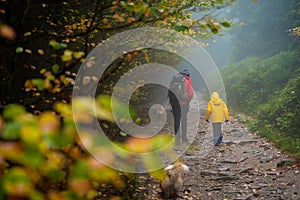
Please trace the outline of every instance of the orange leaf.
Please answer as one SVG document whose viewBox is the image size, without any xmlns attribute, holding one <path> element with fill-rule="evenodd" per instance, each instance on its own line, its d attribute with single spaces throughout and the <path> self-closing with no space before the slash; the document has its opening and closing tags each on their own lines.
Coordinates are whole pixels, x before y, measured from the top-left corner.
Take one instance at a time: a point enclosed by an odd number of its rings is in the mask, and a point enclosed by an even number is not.
<svg viewBox="0 0 300 200">
<path fill-rule="evenodd" d="M 150 151 L 151 149 L 151 141 L 149 139 L 145 138 L 131 138 L 127 140 L 126 145 L 127 149 L 132 152 L 137 153 L 146 153 Z"/>
<path fill-rule="evenodd" d="M 82 196 L 88 193 L 92 188 L 91 182 L 90 182 L 86 180 L 82 180 L 76 179 L 78 180 L 73 180 L 69 182 L 69 188 L 74 191 L 81 196 Z"/>
<path fill-rule="evenodd" d="M 101 21 L 106 24 L 108 21 L 108 20 L 109 19 L 105 18 Z"/>
<path fill-rule="evenodd" d="M 16 38 L 16 34 L 13 28 L 5 24 L 0 24 L 0 36 L 10 40 L 14 40 Z"/>
<path fill-rule="evenodd" d="M 44 55 L 44 50 L 42 49 L 38 49 L 38 53 L 41 55 Z"/>
</svg>

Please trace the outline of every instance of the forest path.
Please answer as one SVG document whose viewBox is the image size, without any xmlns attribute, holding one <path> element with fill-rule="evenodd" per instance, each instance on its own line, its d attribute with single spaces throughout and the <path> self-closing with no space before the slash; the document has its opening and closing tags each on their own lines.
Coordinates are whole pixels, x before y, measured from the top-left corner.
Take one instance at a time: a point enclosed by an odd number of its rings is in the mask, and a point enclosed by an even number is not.
<svg viewBox="0 0 300 200">
<path fill-rule="evenodd" d="M 281 152 L 273 145 L 260 136 L 253 133 L 239 120 L 231 116 L 230 122 L 224 124 L 223 129 L 224 138 L 222 143 L 218 146 L 214 146 L 212 140 L 212 135 L 211 124 L 205 122 L 204 117 L 207 102 L 200 100 L 200 112 L 201 114 L 198 131 L 191 145 L 181 158 L 190 168 L 190 172 L 185 175 L 185 180 L 183 189 L 177 199 L 183 199 L 198 200 L 202 199 L 209 200 L 209 199 L 216 200 L 230 199 L 239 200 L 262 199 L 300 199 L 300 179 L 299 166 L 295 165 L 293 159 L 289 158 L 287 154 Z M 148 197 L 145 199 L 161 199 L 160 195 L 160 191 L 157 181 L 148 185 Z M 189 120 L 189 124 L 196 123 Z"/>
</svg>

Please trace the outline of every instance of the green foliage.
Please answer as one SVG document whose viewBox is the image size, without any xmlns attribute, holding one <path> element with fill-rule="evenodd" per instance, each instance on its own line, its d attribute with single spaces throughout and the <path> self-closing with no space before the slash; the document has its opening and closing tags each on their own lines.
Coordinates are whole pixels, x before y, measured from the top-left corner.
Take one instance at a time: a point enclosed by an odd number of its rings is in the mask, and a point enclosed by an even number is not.
<svg viewBox="0 0 300 200">
<path fill-rule="evenodd" d="M 67 44 L 65 43 L 61 43 L 57 42 L 54 40 L 50 40 L 49 43 L 49 45 L 53 47 L 55 50 L 59 50 L 65 48 L 67 48 Z"/>
<path fill-rule="evenodd" d="M 244 60 L 222 71 L 223 78 L 225 85 L 229 104 L 238 111 L 251 115 L 254 119 L 251 123 L 251 127 L 253 131 L 257 131 L 262 135 L 275 143 L 284 151 L 286 150 L 298 157 L 300 150 L 300 99 L 300 68 L 299 49 L 294 51 L 284 52 L 272 57 L 263 60 L 255 57 Z"/>
<path fill-rule="evenodd" d="M 184 31 L 188 30 L 188 27 L 186 26 L 175 26 L 174 25 L 173 30 L 180 32 L 180 31 Z"/>
<path fill-rule="evenodd" d="M 11 120 L 15 119 L 19 116 L 25 113 L 26 110 L 25 110 L 23 106 L 15 104 L 11 104 L 7 106 L 3 113 L 3 115 L 6 119 Z"/>
<path fill-rule="evenodd" d="M 233 62 L 237 62 L 253 56 L 264 58 L 275 55 L 283 51 L 291 50 L 297 48 L 299 45 L 299 37 L 292 36 L 291 32 L 294 27 L 298 26 L 300 21 L 299 10 L 299 2 L 295 0 L 286 1 L 278 0 L 271 1 L 258 1 L 254 2 L 250 1 L 239 1 L 232 7 L 230 16 L 233 17 L 240 26 L 235 27 L 232 32 L 233 56 Z"/>
<path fill-rule="evenodd" d="M 300 161 L 300 141 L 299 134 L 297 137 L 284 134 L 280 131 L 274 128 L 272 128 L 272 125 L 268 124 L 263 124 L 258 119 L 251 121 L 250 126 L 252 131 L 256 131 L 262 136 L 266 138 L 270 141 L 271 141 L 277 145 L 281 151 L 283 151 L 287 152 L 299 161 Z"/>
<path fill-rule="evenodd" d="M 283 52 L 267 59 L 249 58 L 222 70 L 222 75 L 226 88 L 228 100 L 233 107 L 250 114 L 255 114 L 257 111 L 257 106 L 268 102 L 276 92 L 284 88 L 284 86 L 288 83 L 289 79 L 297 76 L 296 72 L 300 65 L 299 50 L 295 50 L 288 52 Z"/>
<path fill-rule="evenodd" d="M 21 47 L 17 47 L 15 51 L 17 53 L 22 53 L 24 49 Z"/>
<path fill-rule="evenodd" d="M 287 135 L 296 137 L 300 138 L 300 129 L 299 131 L 300 123 L 300 92 L 299 94 L 300 88 L 300 76 L 290 80 L 284 89 L 279 92 L 276 96 L 276 98 L 271 99 L 268 103 L 263 105 L 259 107 L 258 122 L 260 126 L 268 125 L 268 124 L 273 126 L 280 130 L 283 133 Z"/>
<path fill-rule="evenodd" d="M 13 123 L 9 123 L 4 129 L 2 135 L 3 133 L 3 138 L 9 140 L 13 140 L 18 138 L 19 136 L 20 131 L 21 127 L 20 123 L 16 122 L 11 122 Z"/>
</svg>

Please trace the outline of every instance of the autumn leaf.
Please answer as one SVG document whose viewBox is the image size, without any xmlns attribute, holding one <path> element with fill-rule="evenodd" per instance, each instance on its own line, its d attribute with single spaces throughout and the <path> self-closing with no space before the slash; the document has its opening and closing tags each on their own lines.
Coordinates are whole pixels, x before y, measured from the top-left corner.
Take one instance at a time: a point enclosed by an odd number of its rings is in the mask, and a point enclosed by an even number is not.
<svg viewBox="0 0 300 200">
<path fill-rule="evenodd" d="M 32 54 L 32 50 L 28 49 L 25 49 L 25 52 L 29 54 Z"/>
<path fill-rule="evenodd" d="M 155 179 L 159 180 L 163 180 L 165 178 L 166 174 L 165 170 L 164 170 L 160 169 L 162 170 L 151 171 L 150 173 Z"/>
<path fill-rule="evenodd" d="M 126 142 L 126 144 L 125 145 L 127 150 L 134 153 L 146 153 L 151 151 L 151 144 L 150 139 L 144 138 L 129 138 Z"/>
<path fill-rule="evenodd" d="M 63 43 L 60 43 L 54 40 L 50 40 L 49 43 L 49 45 L 53 47 L 55 50 L 59 50 L 65 48 L 67 48 L 67 44 Z"/>
<path fill-rule="evenodd" d="M 54 110 L 55 110 L 60 113 L 60 114 L 64 116 L 64 118 L 69 119 L 73 119 L 73 115 L 71 105 L 63 103 L 64 102 L 58 102 L 54 104 Z"/>
<path fill-rule="evenodd" d="M 41 138 L 41 132 L 38 126 L 33 124 L 27 124 L 21 128 L 20 139 L 21 137 L 22 141 L 29 145 L 36 145 L 40 142 Z"/>
<path fill-rule="evenodd" d="M 74 58 L 79 59 L 83 57 L 85 53 L 81 51 L 79 52 L 74 52 L 73 54 Z"/>
<path fill-rule="evenodd" d="M 3 187 L 7 193 L 13 196 L 17 196 L 22 197 L 29 196 L 29 195 L 33 190 L 33 186 L 31 181 L 26 171 L 20 167 L 12 167 L 3 177 L 3 182 L 2 180 L 3 186 Z"/>
<path fill-rule="evenodd" d="M 37 50 L 38 54 L 43 55 L 44 55 L 44 50 L 43 49 L 39 49 Z"/>
<path fill-rule="evenodd" d="M 0 24 L 0 36 L 9 40 L 14 40 L 16 38 L 16 34 L 13 28 L 12 27 L 5 24 Z"/>
<path fill-rule="evenodd" d="M 78 195 L 82 197 L 87 194 L 91 189 L 92 191 L 92 185 L 90 181 L 83 179 L 74 179 L 70 181 L 69 181 L 68 185 L 71 190 L 75 191 Z"/>
<path fill-rule="evenodd" d="M 64 52 L 64 54 L 62 56 L 62 61 L 64 61 L 64 62 L 72 60 L 73 56 L 72 58 L 73 51 L 72 51 L 68 49 L 67 48 Z"/>
<path fill-rule="evenodd" d="M 108 19 L 107 18 L 103 18 L 102 22 L 105 24 L 108 23 Z"/>
<path fill-rule="evenodd" d="M 56 116 L 54 112 L 44 112 L 39 116 L 38 121 L 40 128 L 43 134 L 54 133 L 59 130 L 60 125 L 60 121 L 57 116 Z"/>
<path fill-rule="evenodd" d="M 22 35 L 26 37 L 31 35 L 33 33 L 29 32 L 27 32 Z"/>
<path fill-rule="evenodd" d="M 7 105 L 4 110 L 3 113 L 4 118 L 9 120 L 13 120 L 19 117 L 24 114 L 25 114 L 26 111 L 24 107 L 20 105 L 16 104 L 9 104 L 11 105 Z"/>
<path fill-rule="evenodd" d="M 23 146 L 18 142 L 9 142 L 5 141 L 7 142 L 0 142 L 0 156 L 9 160 L 17 160 L 19 159 L 21 154 L 23 154 L 24 150 Z"/>
</svg>

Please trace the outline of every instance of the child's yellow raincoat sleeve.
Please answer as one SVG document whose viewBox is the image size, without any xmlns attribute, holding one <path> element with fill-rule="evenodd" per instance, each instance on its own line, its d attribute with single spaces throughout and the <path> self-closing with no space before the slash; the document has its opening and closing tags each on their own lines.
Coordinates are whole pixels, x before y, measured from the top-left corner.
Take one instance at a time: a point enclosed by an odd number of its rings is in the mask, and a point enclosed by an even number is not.
<svg viewBox="0 0 300 200">
<path fill-rule="evenodd" d="M 210 101 L 207 106 L 206 117 L 205 115 L 206 120 L 208 120 L 210 116 L 212 109 L 211 101 Z"/>
</svg>

